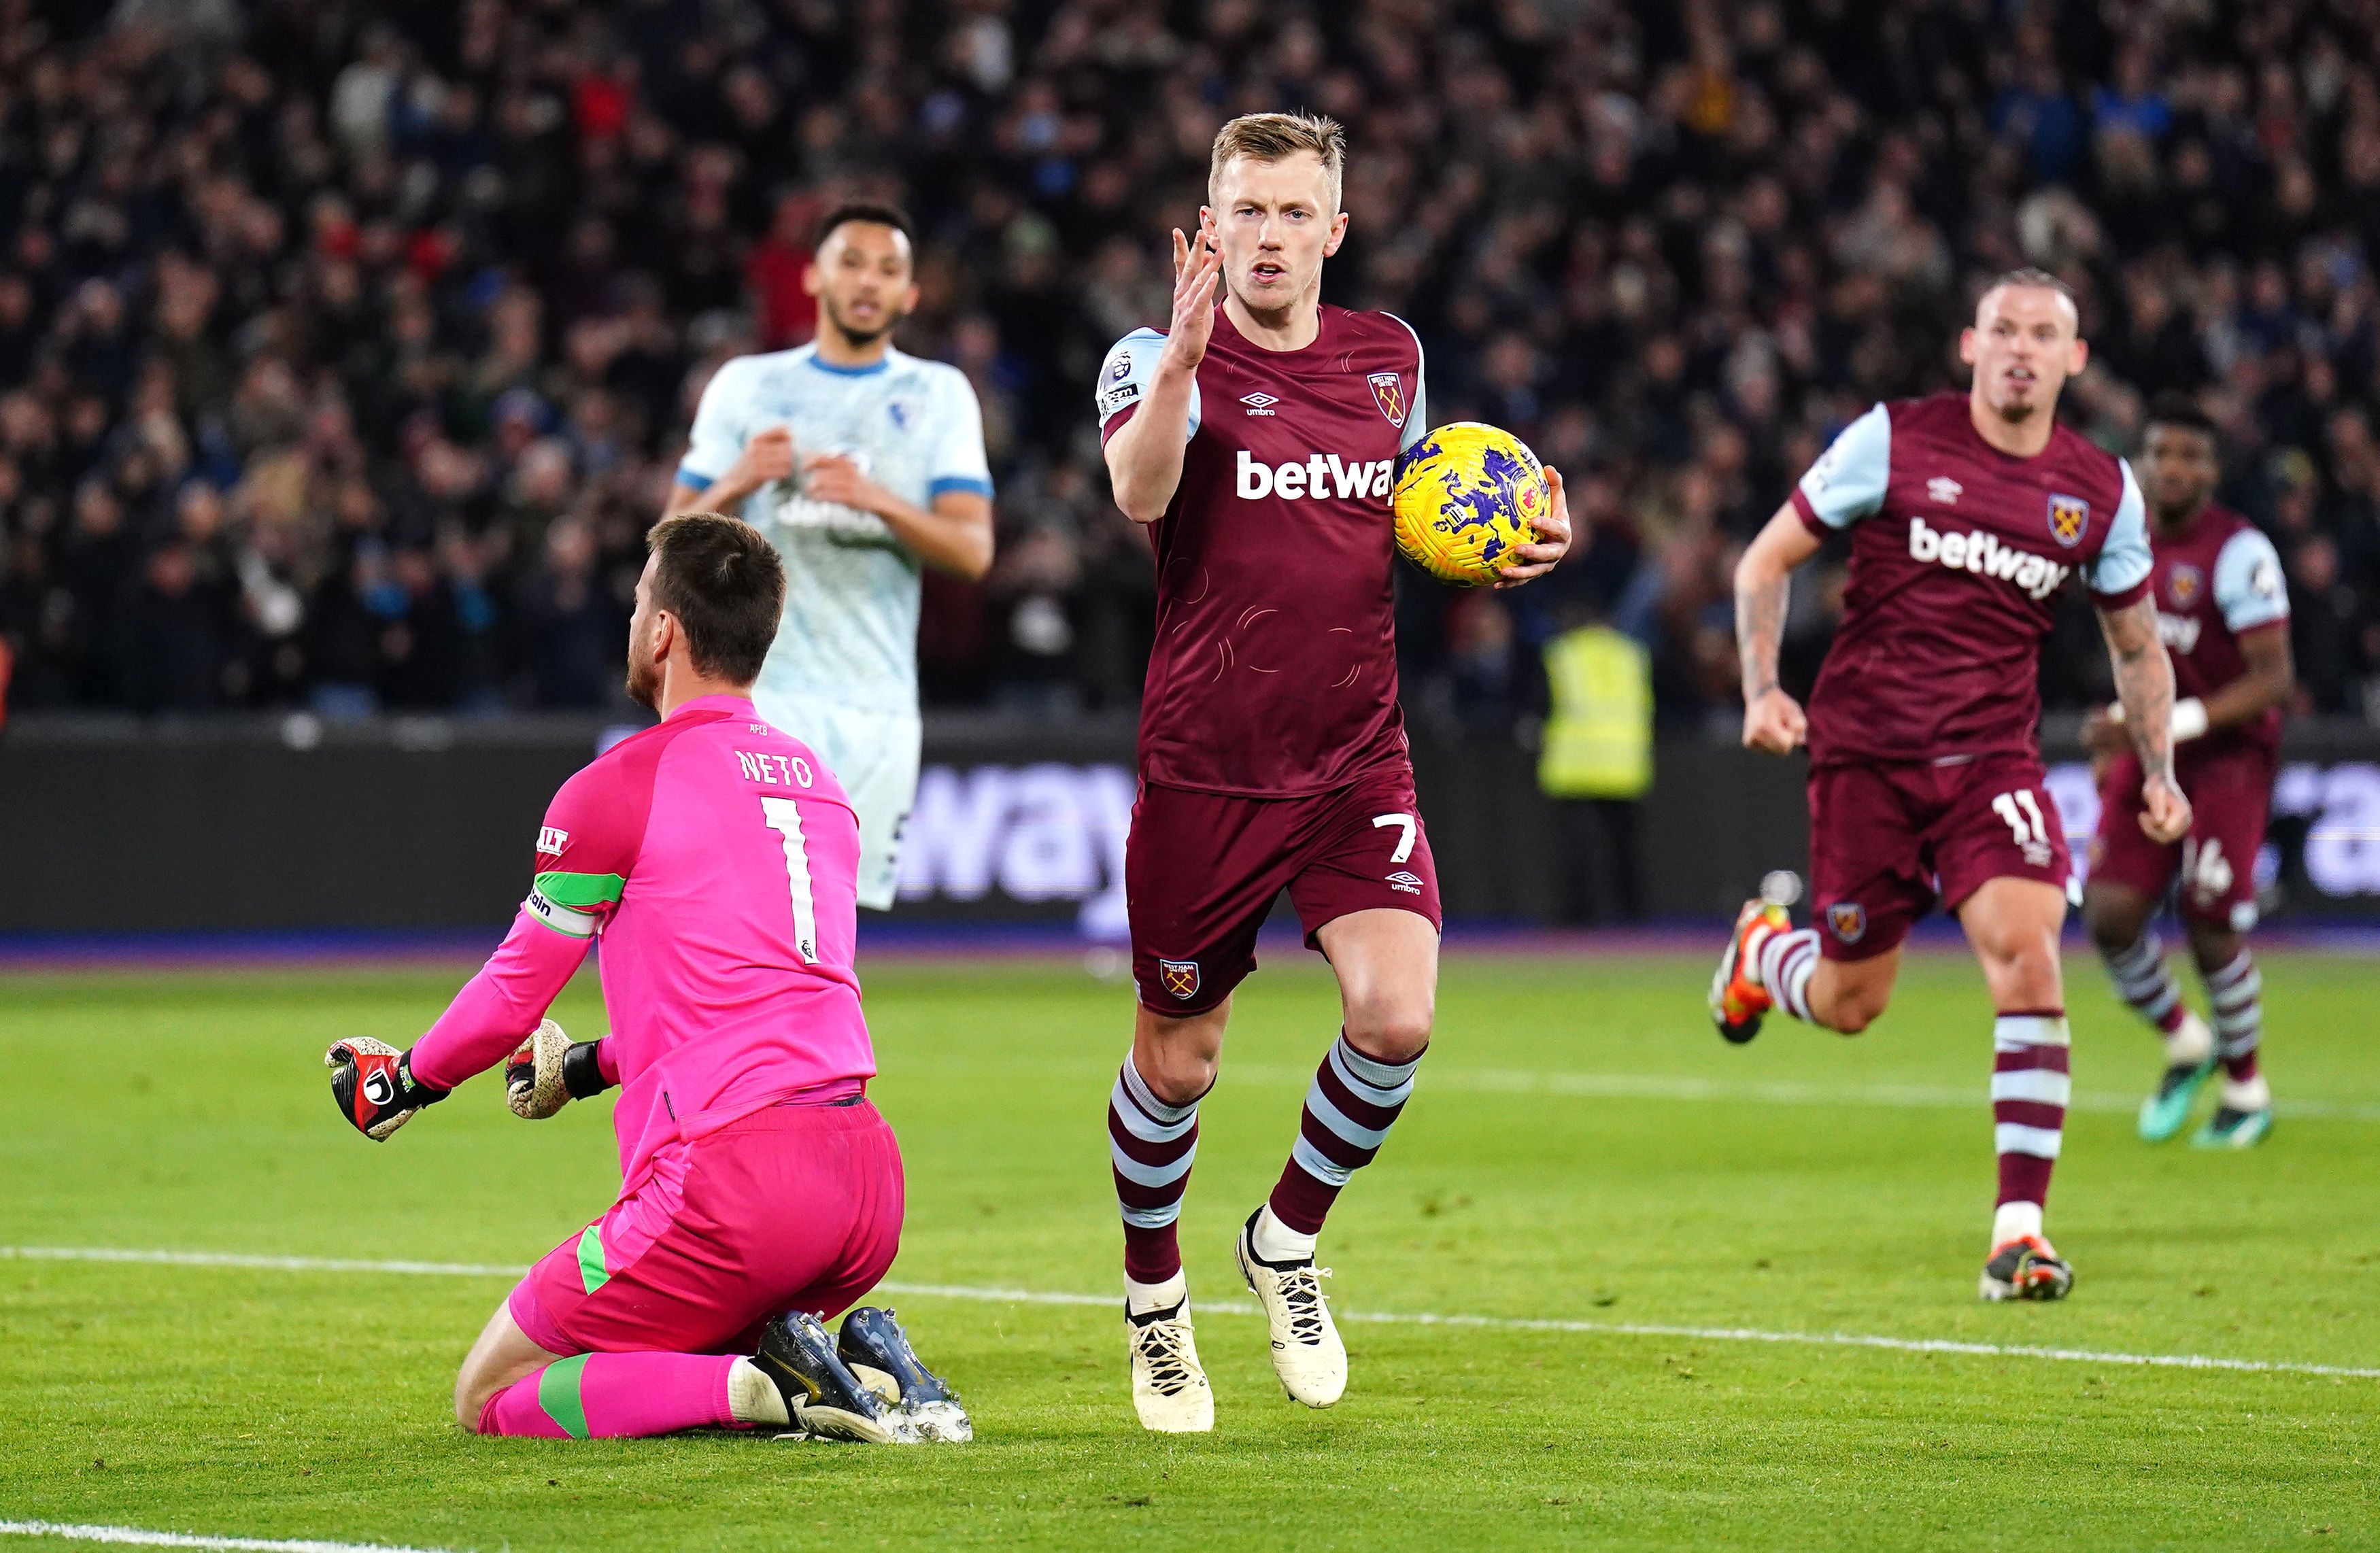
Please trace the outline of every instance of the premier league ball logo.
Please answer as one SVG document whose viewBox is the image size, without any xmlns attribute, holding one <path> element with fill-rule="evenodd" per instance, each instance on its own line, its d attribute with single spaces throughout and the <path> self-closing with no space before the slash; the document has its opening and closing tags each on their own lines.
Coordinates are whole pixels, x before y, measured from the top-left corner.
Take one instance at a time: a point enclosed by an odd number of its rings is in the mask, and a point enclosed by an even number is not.
<svg viewBox="0 0 2380 1553">
<path fill-rule="evenodd" d="M 2051 537 L 2063 547 L 2071 548 L 2080 544 L 2087 529 L 2090 511 L 2088 503 L 2080 498 L 2054 493 L 2048 497 L 2047 522 Z"/>
<path fill-rule="evenodd" d="M 1195 996 L 1199 987 L 1200 976 L 1198 964 L 1194 961 L 1178 961 L 1160 959 L 1159 965 L 1161 984 L 1166 990 L 1177 999 L 1185 1001 Z"/>
</svg>

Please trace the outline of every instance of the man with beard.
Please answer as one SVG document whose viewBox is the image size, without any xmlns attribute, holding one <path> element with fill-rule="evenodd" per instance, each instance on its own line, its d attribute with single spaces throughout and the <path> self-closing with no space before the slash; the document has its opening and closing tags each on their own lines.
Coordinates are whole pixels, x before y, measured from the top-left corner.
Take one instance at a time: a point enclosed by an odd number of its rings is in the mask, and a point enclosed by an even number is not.
<svg viewBox="0 0 2380 1553">
<path fill-rule="evenodd" d="M 862 843 L 858 902 L 872 910 L 889 909 L 896 893 L 898 838 L 916 795 L 920 746 L 916 655 L 923 566 L 977 581 L 990 569 L 993 546 L 990 484 L 977 400 L 957 368 L 911 357 L 891 346 L 891 334 L 918 301 L 909 221 L 890 207 L 846 203 L 824 217 L 805 285 L 820 303 L 817 339 L 796 349 L 730 358 L 705 387 L 669 502 L 669 516 L 701 507 L 745 516 L 769 536 L 783 559 L 787 580 L 782 624 L 753 695 L 765 721 L 805 740 L 841 781 L 859 816 Z"/>
<path fill-rule="evenodd" d="M 769 541 L 744 522 L 705 512 L 669 518 L 654 529 L 630 627 L 628 692 L 662 721 L 616 746 L 562 785 L 537 836 L 534 883 L 504 944 L 410 1051 L 356 1037 L 330 1048 L 334 1100 L 357 1130 L 380 1142 L 468 1077 L 502 1062 L 513 1110 L 535 1120 L 613 1086 L 623 1183 L 618 1202 L 538 1262 L 490 1319 L 456 1377 L 456 1420 L 478 1433 L 577 1438 L 653 1435 L 702 1426 L 785 1428 L 875 1443 L 969 1438 L 972 1428 L 948 1390 L 918 1364 L 890 1312 L 862 1306 L 832 1339 L 820 1323 L 873 1288 L 896 1255 L 905 1200 L 898 1144 L 864 1093 L 876 1067 L 853 970 L 859 826 L 843 789 L 807 746 L 760 721 L 749 697 L 782 611 L 783 568 Z M 544 1013 L 601 937 L 609 1036 L 575 1046 Z"/>
</svg>

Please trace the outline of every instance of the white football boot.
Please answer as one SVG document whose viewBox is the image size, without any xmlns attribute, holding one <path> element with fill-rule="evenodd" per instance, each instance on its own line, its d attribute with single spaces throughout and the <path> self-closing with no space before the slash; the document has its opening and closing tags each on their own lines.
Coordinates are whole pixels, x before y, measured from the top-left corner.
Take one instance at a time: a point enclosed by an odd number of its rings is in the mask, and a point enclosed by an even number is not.
<svg viewBox="0 0 2380 1553">
<path fill-rule="evenodd" d="M 1257 1294 L 1269 1323 L 1273 1366 L 1289 1397 L 1312 1408 L 1330 1407 L 1342 1398 L 1347 1381 L 1347 1357 L 1318 1283 L 1330 1270 L 1317 1268 L 1310 1258 L 1294 1262 L 1269 1263 L 1257 1256 L 1251 1240 L 1257 1215 L 1253 1213 L 1235 1239 L 1235 1256 L 1250 1289 Z"/>
<path fill-rule="evenodd" d="M 1127 1316 L 1134 1405 L 1143 1428 L 1157 1432 L 1176 1433 L 1211 1432 L 1214 1415 L 1213 1394 L 1197 1355 L 1185 1301 L 1143 1317 Z"/>
</svg>

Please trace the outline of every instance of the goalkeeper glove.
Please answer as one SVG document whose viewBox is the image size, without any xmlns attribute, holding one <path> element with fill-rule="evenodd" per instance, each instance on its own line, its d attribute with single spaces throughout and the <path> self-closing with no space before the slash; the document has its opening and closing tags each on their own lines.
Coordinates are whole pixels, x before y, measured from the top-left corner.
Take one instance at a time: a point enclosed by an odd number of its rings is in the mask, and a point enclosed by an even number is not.
<svg viewBox="0 0 2380 1553">
<path fill-rule="evenodd" d="M 417 1082 L 410 1072 L 410 1055 L 373 1037 L 351 1037 L 334 1044 L 325 1055 L 325 1065 L 332 1069 L 332 1092 L 341 1114 L 368 1137 L 383 1142 L 420 1109 L 445 1098 L 449 1091 Z"/>
<path fill-rule="evenodd" d="M 511 1054 L 504 1070 L 507 1104 L 515 1114 L 529 1121 L 552 1117 L 570 1098 L 588 1098 L 612 1086 L 601 1072 L 596 1042 L 572 1043 L 561 1026 L 549 1017 Z"/>
</svg>

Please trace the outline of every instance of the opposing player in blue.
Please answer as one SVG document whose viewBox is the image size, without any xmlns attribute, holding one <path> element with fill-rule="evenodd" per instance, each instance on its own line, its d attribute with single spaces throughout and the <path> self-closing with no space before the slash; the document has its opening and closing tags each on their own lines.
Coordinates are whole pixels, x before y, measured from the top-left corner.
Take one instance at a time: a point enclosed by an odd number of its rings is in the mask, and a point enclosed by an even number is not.
<svg viewBox="0 0 2380 1553">
<path fill-rule="evenodd" d="M 914 801 L 921 754 L 916 658 L 923 567 L 978 580 L 993 557 L 992 491 L 975 393 L 957 368 L 907 355 L 892 346 L 891 334 L 918 301 L 908 219 L 889 207 L 847 203 L 826 215 L 805 285 L 820 304 L 817 339 L 796 349 L 730 358 L 705 387 L 669 502 L 668 515 L 706 508 L 741 516 L 769 536 L 783 561 L 786 582 L 782 626 L 752 696 L 765 720 L 808 743 L 835 773 L 853 800 L 861 824 L 860 905 L 888 910 L 897 892 L 899 835 Z"/>
</svg>

